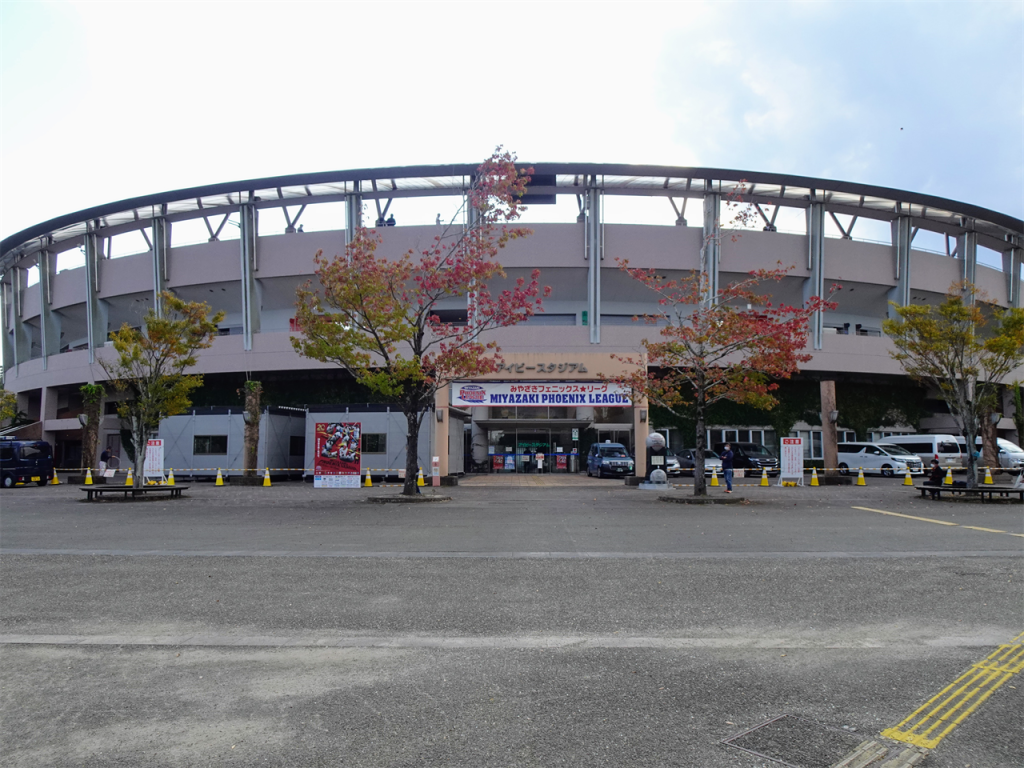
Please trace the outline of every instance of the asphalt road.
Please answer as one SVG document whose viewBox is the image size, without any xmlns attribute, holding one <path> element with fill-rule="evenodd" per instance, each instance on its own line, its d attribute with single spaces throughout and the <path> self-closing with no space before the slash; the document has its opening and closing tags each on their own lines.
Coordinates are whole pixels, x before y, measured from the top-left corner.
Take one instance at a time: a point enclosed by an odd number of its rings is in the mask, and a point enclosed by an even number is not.
<svg viewBox="0 0 1024 768">
<path fill-rule="evenodd" d="M 696 507 L 658 502 L 655 495 L 596 480 L 582 487 L 445 489 L 452 501 L 418 505 L 371 505 L 364 498 L 396 490 L 327 491 L 293 483 L 267 489 L 194 486 L 181 501 L 85 504 L 71 485 L 0 492 L 0 669 L 0 763 L 12 766 L 476 766 L 625 765 L 648 766 L 770 766 L 779 764 L 719 742 L 785 713 L 787 728 L 757 730 L 740 743 L 798 766 L 828 766 L 864 737 L 899 746 L 879 736 L 1024 629 L 1021 505 L 920 501 L 895 481 L 871 481 L 866 488 L 743 489 L 744 505 Z M 926 768 L 997 768 L 1024 765 L 1024 676 L 1014 675 L 946 736 L 925 761 Z"/>
</svg>

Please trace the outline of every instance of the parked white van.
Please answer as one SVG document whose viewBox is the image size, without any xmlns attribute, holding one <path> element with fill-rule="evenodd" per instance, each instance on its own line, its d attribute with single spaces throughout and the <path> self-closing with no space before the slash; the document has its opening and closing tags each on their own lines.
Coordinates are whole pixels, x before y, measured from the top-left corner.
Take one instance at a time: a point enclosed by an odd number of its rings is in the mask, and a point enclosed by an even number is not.
<svg viewBox="0 0 1024 768">
<path fill-rule="evenodd" d="M 885 443 L 838 443 L 838 468 L 842 474 L 858 471 L 861 467 L 866 474 L 877 473 L 890 478 L 896 474 L 904 475 L 909 469 L 910 475 L 919 475 L 924 473 L 924 462 L 916 455 L 899 446 Z"/>
<path fill-rule="evenodd" d="M 1013 469 L 1024 467 L 1024 450 L 1012 442 L 1001 438 L 997 438 L 998 456 L 1000 468 Z M 961 450 L 963 450 L 965 443 L 965 439 L 961 436 L 956 439 Z M 976 439 L 977 450 L 980 452 L 982 448 L 982 439 L 979 435 Z M 966 455 L 964 461 L 966 465 Z"/>
<path fill-rule="evenodd" d="M 954 435 L 948 434 L 910 434 L 908 435 L 894 435 L 885 438 L 883 442 L 899 446 L 921 458 L 925 466 L 929 466 L 933 459 L 938 459 L 941 468 L 961 468 L 963 464 L 963 454 L 961 446 Z"/>
</svg>

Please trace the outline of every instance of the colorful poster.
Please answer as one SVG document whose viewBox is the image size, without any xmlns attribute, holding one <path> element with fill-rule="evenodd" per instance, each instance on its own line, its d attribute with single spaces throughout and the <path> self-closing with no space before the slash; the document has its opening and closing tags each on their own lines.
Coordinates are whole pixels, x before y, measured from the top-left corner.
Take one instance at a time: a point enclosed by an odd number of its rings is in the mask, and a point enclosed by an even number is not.
<svg viewBox="0 0 1024 768">
<path fill-rule="evenodd" d="M 494 471 L 502 471 L 504 467 L 504 457 L 500 455 L 494 455 L 492 458 L 492 467 Z"/>
<path fill-rule="evenodd" d="M 558 454 L 556 457 L 556 469 L 563 470 L 567 468 L 567 456 L 563 454 Z"/>
<path fill-rule="evenodd" d="M 314 487 L 347 488 L 360 488 L 361 437 L 361 425 L 357 423 L 315 423 Z"/>
</svg>

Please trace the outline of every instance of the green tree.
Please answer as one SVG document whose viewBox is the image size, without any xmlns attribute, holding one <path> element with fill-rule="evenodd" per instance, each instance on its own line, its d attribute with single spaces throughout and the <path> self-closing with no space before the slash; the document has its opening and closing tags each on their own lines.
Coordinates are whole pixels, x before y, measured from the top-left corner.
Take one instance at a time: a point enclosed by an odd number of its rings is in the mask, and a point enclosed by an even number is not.
<svg viewBox="0 0 1024 768">
<path fill-rule="evenodd" d="M 163 297 L 164 316 L 160 317 L 151 309 L 146 316 L 141 331 L 125 324 L 117 331 L 110 334 L 115 356 L 102 358 L 100 362 L 115 390 L 129 396 L 118 405 L 118 414 L 125 421 L 135 448 L 132 458 L 137 482 L 142 481 L 147 442 L 150 432 L 158 427 L 161 419 L 184 412 L 190 405 L 189 394 L 202 384 L 202 375 L 185 373 L 197 363 L 197 351 L 210 347 L 218 331 L 217 324 L 224 319 L 224 311 L 209 317 L 211 309 L 206 303 L 186 302 L 165 291 Z"/>
<path fill-rule="evenodd" d="M 303 356 L 339 365 L 377 396 L 399 404 L 407 420 L 405 495 L 415 494 L 419 432 L 424 415 L 433 406 L 436 392 L 454 379 L 497 371 L 501 358 L 495 342 L 483 340 L 487 332 L 523 321 L 540 309 L 541 297 L 550 290 L 539 286 L 536 270 L 528 283 L 521 277 L 508 289 L 492 295 L 487 283 L 506 277 L 495 257 L 509 240 L 529 235 L 529 230 L 508 226 L 521 215 L 521 198 L 533 169 L 517 170 L 514 156 L 499 149 L 480 166 L 467 195 L 467 225 L 454 221 L 422 252 L 387 257 L 375 253 L 383 240 L 372 230 L 359 229 L 343 255 L 330 260 L 316 254 L 316 277 L 323 291 L 302 287 L 298 292 L 296 319 L 301 329 L 292 346 Z M 454 299 L 468 307 L 466 324 L 441 321 L 438 311 Z"/>
<path fill-rule="evenodd" d="M 18 413 L 17 402 L 17 397 L 15 393 L 7 390 L 0 390 L 0 425 L 4 425 L 4 423 L 9 421 L 13 422 Z"/>
<path fill-rule="evenodd" d="M 893 305 L 900 318 L 883 321 L 883 329 L 896 348 L 890 353 L 914 379 L 931 384 L 940 391 L 968 447 L 968 487 L 974 487 L 977 482 L 977 459 L 974 445 L 984 417 L 997 409 L 1000 382 L 1024 362 L 1024 309 L 1000 307 L 988 301 L 970 282 L 960 282 L 952 285 L 944 301 L 937 306 Z"/>
</svg>

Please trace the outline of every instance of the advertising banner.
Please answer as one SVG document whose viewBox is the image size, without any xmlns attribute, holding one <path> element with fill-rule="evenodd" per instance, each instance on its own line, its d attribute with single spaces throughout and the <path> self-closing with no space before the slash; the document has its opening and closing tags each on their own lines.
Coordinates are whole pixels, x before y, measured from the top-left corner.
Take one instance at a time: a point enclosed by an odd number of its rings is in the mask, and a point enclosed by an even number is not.
<svg viewBox="0 0 1024 768">
<path fill-rule="evenodd" d="M 510 382 L 456 382 L 452 384 L 451 400 L 453 405 L 460 408 L 473 407 L 523 405 L 538 406 L 548 405 L 553 406 L 575 405 L 584 406 L 627 407 L 632 405 L 629 388 L 608 382 L 593 381 L 589 382 L 536 382 L 532 383 Z"/>
<path fill-rule="evenodd" d="M 314 488 L 360 488 L 361 437 L 361 423 L 316 423 L 315 427 Z"/>
<path fill-rule="evenodd" d="M 802 438 L 788 438 L 781 438 L 780 475 L 779 482 L 785 481 L 799 481 L 802 485 L 804 455 Z"/>
</svg>

